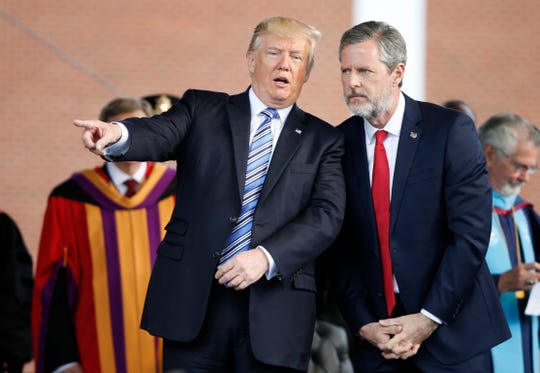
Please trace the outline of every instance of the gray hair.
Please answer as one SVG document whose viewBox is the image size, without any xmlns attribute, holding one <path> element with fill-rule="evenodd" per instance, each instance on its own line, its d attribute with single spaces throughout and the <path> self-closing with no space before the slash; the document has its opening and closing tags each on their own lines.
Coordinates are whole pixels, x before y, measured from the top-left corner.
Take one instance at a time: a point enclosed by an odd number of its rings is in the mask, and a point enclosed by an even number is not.
<svg viewBox="0 0 540 373">
<path fill-rule="evenodd" d="M 517 114 L 509 113 L 500 113 L 491 117 L 483 124 L 479 127 L 479 137 L 482 147 L 490 145 L 507 156 L 515 154 L 518 140 L 525 140 L 533 142 L 536 147 L 540 147 L 540 133 L 538 129 L 528 121 Z"/>
<path fill-rule="evenodd" d="M 153 114 L 153 110 L 151 104 L 147 100 L 143 99 L 128 97 L 120 97 L 114 99 L 105 105 L 102 109 L 99 118 L 102 121 L 108 122 L 110 118 L 116 116 L 120 114 L 129 113 L 137 110 L 141 110 L 147 114 L 145 115 L 152 116 Z"/>
<path fill-rule="evenodd" d="M 357 25 L 348 30 L 342 35 L 339 47 L 339 55 L 340 61 L 343 49 L 349 45 L 364 42 L 372 39 L 376 41 L 378 46 L 380 60 L 387 66 L 389 72 L 393 71 L 396 66 L 400 63 L 406 64 L 407 58 L 406 42 L 398 30 L 392 26 L 384 22 L 374 21 L 368 21 Z M 399 83 L 401 88 L 402 82 Z"/>
<path fill-rule="evenodd" d="M 263 35 L 272 34 L 283 36 L 296 36 L 305 37 L 308 41 L 310 46 L 307 64 L 307 69 L 308 73 L 312 70 L 314 63 L 315 49 L 322 36 L 321 32 L 314 27 L 292 18 L 282 17 L 270 17 L 262 20 L 256 27 L 254 31 L 248 48 L 248 52 L 253 52 L 257 50 L 261 44 Z"/>
</svg>

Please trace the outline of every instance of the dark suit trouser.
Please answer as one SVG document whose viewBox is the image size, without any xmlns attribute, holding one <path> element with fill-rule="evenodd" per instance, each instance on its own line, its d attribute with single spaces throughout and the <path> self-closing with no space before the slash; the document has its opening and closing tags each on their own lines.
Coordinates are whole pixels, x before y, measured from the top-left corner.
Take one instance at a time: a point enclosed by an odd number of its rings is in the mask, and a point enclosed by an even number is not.
<svg viewBox="0 0 540 373">
<path fill-rule="evenodd" d="M 454 364 L 450 365 L 442 363 L 432 356 L 425 348 L 421 347 L 416 355 L 406 360 L 381 360 L 380 351 L 366 341 L 361 341 L 355 340 L 351 357 L 356 373 L 416 373 L 487 373 L 491 371 L 491 359 L 490 352 L 488 351 L 458 364 Z M 398 317 L 406 314 L 398 294 L 396 298 L 397 303 L 391 317 Z M 368 366 L 374 361 L 381 361 L 377 366 Z"/>
<path fill-rule="evenodd" d="M 227 288 L 214 282 L 210 296 L 207 315 L 200 334 L 192 343 L 182 343 L 164 339 L 163 347 L 164 373 L 286 373 L 298 373 L 299 371 L 287 368 L 267 365 L 260 362 L 254 358 L 250 345 L 248 312 L 249 306 L 249 290 L 239 291 Z M 283 334 L 289 332 L 284 330 Z"/>
</svg>

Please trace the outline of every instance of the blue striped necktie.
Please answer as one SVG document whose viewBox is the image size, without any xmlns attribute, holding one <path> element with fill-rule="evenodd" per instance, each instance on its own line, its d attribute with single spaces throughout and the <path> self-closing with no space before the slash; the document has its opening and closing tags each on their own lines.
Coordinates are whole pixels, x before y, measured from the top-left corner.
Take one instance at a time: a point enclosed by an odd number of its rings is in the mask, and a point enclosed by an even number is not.
<svg viewBox="0 0 540 373">
<path fill-rule="evenodd" d="M 265 118 L 258 128 L 251 143 L 247 163 L 245 184 L 241 211 L 234 228 L 225 245 L 220 257 L 219 264 L 223 263 L 238 253 L 246 250 L 250 248 L 251 240 L 251 233 L 253 217 L 258 201 L 259 196 L 264 184 L 272 151 L 272 140 L 271 123 L 272 119 L 279 119 L 279 115 L 276 109 L 267 108 L 261 112 Z"/>
</svg>

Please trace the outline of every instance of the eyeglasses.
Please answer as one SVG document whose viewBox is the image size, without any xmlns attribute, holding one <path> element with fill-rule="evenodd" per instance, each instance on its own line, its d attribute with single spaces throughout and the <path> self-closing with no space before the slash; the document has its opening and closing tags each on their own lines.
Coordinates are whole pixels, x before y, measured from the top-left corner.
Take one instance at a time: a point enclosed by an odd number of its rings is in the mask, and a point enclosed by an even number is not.
<svg viewBox="0 0 540 373">
<path fill-rule="evenodd" d="M 530 175 L 535 174 L 538 170 L 537 166 L 528 166 L 521 163 L 517 162 L 513 159 L 507 154 L 503 151 L 499 149 L 497 149 L 499 153 L 503 156 L 508 159 L 513 168 L 516 173 L 526 173 Z"/>
</svg>

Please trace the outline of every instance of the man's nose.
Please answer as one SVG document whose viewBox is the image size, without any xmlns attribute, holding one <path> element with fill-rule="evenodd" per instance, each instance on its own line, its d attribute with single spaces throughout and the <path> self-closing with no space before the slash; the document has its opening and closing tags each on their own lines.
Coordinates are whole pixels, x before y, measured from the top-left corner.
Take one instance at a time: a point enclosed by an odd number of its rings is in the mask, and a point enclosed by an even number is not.
<svg viewBox="0 0 540 373">
<path fill-rule="evenodd" d="M 350 75 L 349 82 L 351 87 L 353 88 L 362 86 L 363 82 L 361 78 L 360 74 L 355 73 L 351 73 Z"/>
<path fill-rule="evenodd" d="M 291 57 L 286 54 L 282 54 L 282 55 L 279 61 L 279 69 L 289 71 L 287 70 L 290 70 Z"/>
<path fill-rule="evenodd" d="M 529 181 L 530 177 L 529 171 L 528 169 L 518 170 L 519 174 L 518 179 L 520 182 L 526 183 Z"/>
</svg>

